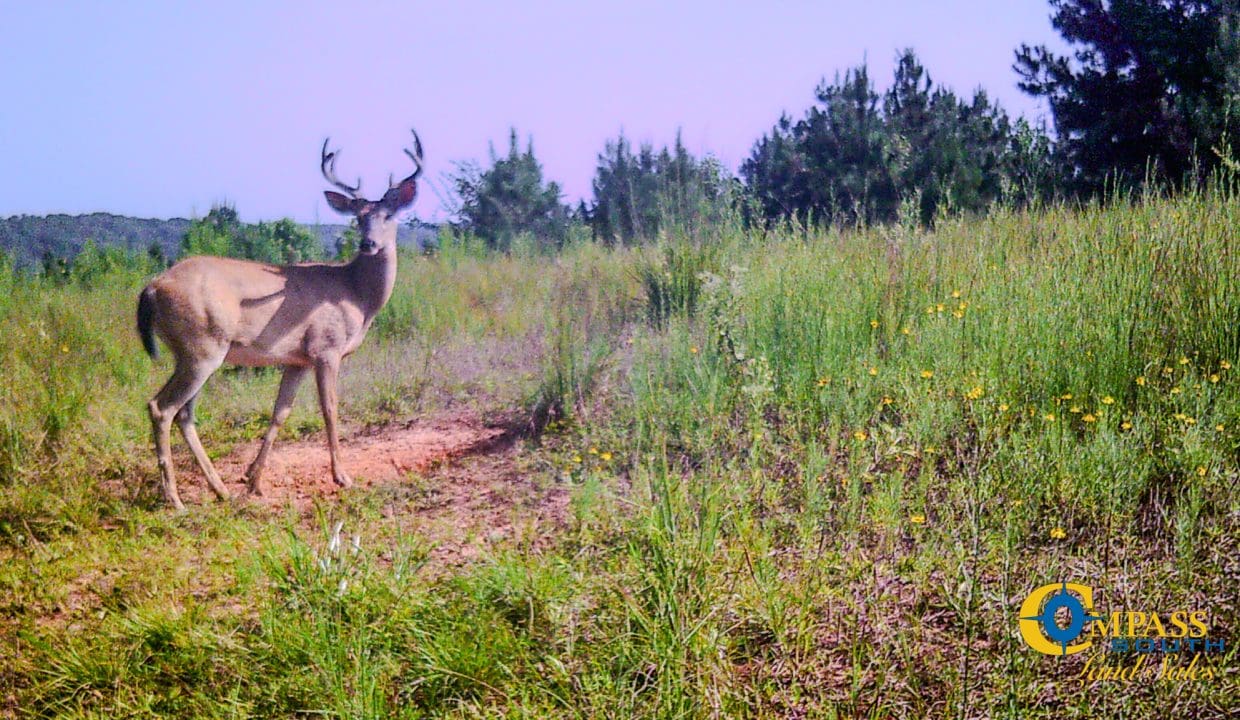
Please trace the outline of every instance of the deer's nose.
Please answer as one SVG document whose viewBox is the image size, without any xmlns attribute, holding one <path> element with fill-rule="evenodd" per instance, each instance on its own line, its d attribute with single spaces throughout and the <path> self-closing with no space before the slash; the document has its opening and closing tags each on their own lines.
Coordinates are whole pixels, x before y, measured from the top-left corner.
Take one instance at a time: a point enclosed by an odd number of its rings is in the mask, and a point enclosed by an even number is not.
<svg viewBox="0 0 1240 720">
<path fill-rule="evenodd" d="M 359 250 L 364 253 L 371 254 L 377 251 L 378 245 L 373 240 L 367 239 L 363 239 L 359 245 Z"/>
</svg>

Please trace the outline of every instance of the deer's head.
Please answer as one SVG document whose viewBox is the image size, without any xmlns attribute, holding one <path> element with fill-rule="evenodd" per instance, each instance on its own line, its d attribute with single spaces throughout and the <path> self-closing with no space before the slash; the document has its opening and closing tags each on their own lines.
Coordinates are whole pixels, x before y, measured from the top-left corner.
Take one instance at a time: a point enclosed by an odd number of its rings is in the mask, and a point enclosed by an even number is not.
<svg viewBox="0 0 1240 720">
<path fill-rule="evenodd" d="M 346 185 L 335 176 L 335 164 L 340 151 L 327 152 L 329 138 L 325 139 L 322 151 L 321 170 L 328 182 L 348 194 L 344 194 L 330 190 L 325 191 L 325 197 L 330 207 L 340 213 L 357 217 L 360 238 L 359 254 L 374 255 L 387 248 L 395 249 L 398 223 L 395 216 L 413 202 L 416 194 L 416 180 L 422 172 L 422 147 L 417 133 L 413 130 L 413 149 L 404 149 L 416 168 L 412 174 L 398 182 L 389 177 L 389 188 L 381 199 L 374 201 L 368 200 L 360 194 L 361 179 L 354 186 Z"/>
</svg>

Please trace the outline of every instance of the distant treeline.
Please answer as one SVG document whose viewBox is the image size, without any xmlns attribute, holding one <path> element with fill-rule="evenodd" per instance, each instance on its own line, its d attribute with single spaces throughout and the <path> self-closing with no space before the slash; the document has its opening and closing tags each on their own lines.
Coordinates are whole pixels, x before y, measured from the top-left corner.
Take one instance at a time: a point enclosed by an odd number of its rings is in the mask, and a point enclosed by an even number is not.
<svg viewBox="0 0 1240 720">
<path fill-rule="evenodd" d="M 63 272 L 85 250 L 91 252 L 114 248 L 130 255 L 147 255 L 162 264 L 188 253 L 209 252 L 282 262 L 335 256 L 340 241 L 348 242 L 349 226 L 336 224 L 304 226 L 287 219 L 269 223 L 241 223 L 234 208 L 222 206 L 212 209 L 206 217 L 194 220 L 175 218 L 165 220 L 135 218 L 105 213 L 81 215 L 13 216 L 0 218 L 0 252 L 21 269 Z M 398 240 L 401 244 L 421 246 L 433 243 L 437 230 L 433 225 L 401 226 Z"/>
<path fill-rule="evenodd" d="M 1019 206 L 1048 201 L 1089 201 L 1151 185 L 1171 191 L 1207 180 L 1220 167 L 1240 172 L 1235 148 L 1240 129 L 1240 0 L 1128 0 L 1050 0 L 1051 22 L 1073 51 L 1069 57 L 1024 44 L 1013 53 L 1020 89 L 1046 101 L 1053 116 L 1054 129 L 1012 118 L 981 89 L 966 97 L 936 83 L 911 49 L 899 52 L 892 83 L 879 93 L 865 64 L 822 82 L 813 93 L 814 102 L 799 118 L 785 113 L 756 143 L 736 178 L 712 158 L 693 158 L 678 137 L 671 148 L 636 147 L 623 134 L 605 145 L 598 157 L 592 200 L 569 207 L 561 202 L 558 184 L 545 181 L 530 140 L 522 151 L 514 129 L 506 156 L 491 152 L 490 166 L 460 165 L 452 179 L 459 199 L 458 226 L 500 250 L 521 243 L 551 249 L 580 236 L 609 244 L 644 242 L 674 231 L 696 235 L 706 221 L 727 214 L 757 228 L 790 221 L 799 225 L 910 222 L 931 226 L 938 216 L 982 212 L 995 205 Z"/>
<path fill-rule="evenodd" d="M 179 218 L 165 220 L 133 218 L 105 213 L 95 213 L 86 215 L 13 216 L 0 219 L 0 250 L 12 259 L 18 267 L 28 268 L 56 258 L 71 259 L 80 253 L 89 239 L 98 246 L 119 247 L 131 252 L 149 252 L 153 247 L 166 256 L 174 257 L 183 236 L 190 226 L 190 220 Z"/>
<path fill-rule="evenodd" d="M 670 147 L 637 146 L 621 133 L 598 153 L 591 198 L 570 206 L 563 201 L 560 185 L 545 178 L 531 139 L 522 147 L 514 127 L 506 153 L 491 152 L 488 164 L 462 163 L 449 175 L 456 229 L 495 250 L 555 251 L 570 243 L 590 240 L 609 245 L 642 244 L 670 234 L 700 238 L 726 221 L 764 230 L 775 225 L 866 225 L 899 222 L 932 226 L 939 217 L 1048 202 L 1104 199 L 1148 186 L 1171 190 L 1203 182 L 1221 168 L 1240 179 L 1240 0 L 1050 0 L 1052 24 L 1072 49 L 1071 57 L 1023 44 L 1013 55 L 1021 90 L 1048 103 L 1054 128 L 1013 119 L 980 88 L 967 97 L 935 82 L 912 50 L 899 51 L 892 81 L 880 92 L 864 64 L 822 82 L 812 92 L 813 103 L 797 117 L 784 112 L 755 143 L 735 175 L 713 157 L 693 157 L 678 136 Z M 231 208 L 217 208 L 200 220 L 149 221 L 103 215 L 0 219 L 0 247 L 22 265 L 42 264 L 52 272 L 57 258 L 73 258 L 89 241 L 148 255 L 157 263 L 189 253 L 213 253 L 283 262 L 349 254 L 353 239 L 343 225 L 305 229 L 288 220 L 244 225 Z M 418 231 L 433 239 L 435 229 L 423 227 Z"/>
</svg>

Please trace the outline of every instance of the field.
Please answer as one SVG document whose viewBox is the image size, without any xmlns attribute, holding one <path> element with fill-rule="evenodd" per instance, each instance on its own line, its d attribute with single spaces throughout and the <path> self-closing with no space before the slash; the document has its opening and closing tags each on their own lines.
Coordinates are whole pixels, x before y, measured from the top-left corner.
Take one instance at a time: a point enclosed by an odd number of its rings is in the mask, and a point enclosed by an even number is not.
<svg viewBox="0 0 1240 720">
<path fill-rule="evenodd" d="M 396 294 L 341 377 L 346 461 L 386 458 L 355 471 L 358 488 L 335 492 L 324 463 L 298 461 L 322 446 L 322 421 L 305 387 L 277 448 L 284 471 L 272 500 L 213 502 L 180 441 L 174 442 L 187 514 L 162 508 L 144 404 L 171 369 L 143 355 L 132 322 L 144 269 L 119 267 L 60 285 L 0 271 L 0 714 L 18 717 L 1022 717 L 1229 717 L 1240 701 L 1235 644 L 1240 641 L 1240 196 L 1231 180 L 1170 199 L 1151 196 L 1080 208 L 1051 207 L 940 221 L 932 233 L 907 223 L 868 229 L 748 231 L 729 223 L 634 250 L 579 244 L 556 256 L 489 254 L 462 240 L 429 257 L 403 256 Z M 1088 680 L 1083 655 L 1048 657 L 1026 647 L 1017 628 L 1020 602 L 1037 586 L 1064 581 L 1092 584 L 1101 607 L 1144 611 L 1208 610 L 1211 636 L 1227 638 L 1228 655 L 1205 657 L 1216 676 L 1194 680 Z M 201 436 L 233 486 L 270 413 L 279 373 L 223 370 L 208 385 L 198 413 Z M 400 436 L 410 458 L 388 448 Z"/>
</svg>

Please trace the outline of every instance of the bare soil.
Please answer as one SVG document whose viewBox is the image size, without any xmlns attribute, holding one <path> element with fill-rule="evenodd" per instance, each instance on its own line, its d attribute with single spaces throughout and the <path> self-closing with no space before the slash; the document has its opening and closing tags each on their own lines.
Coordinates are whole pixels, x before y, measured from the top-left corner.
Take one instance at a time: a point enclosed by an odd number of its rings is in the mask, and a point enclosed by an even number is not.
<svg viewBox="0 0 1240 720">
<path fill-rule="evenodd" d="M 384 425 L 341 435 L 341 456 L 346 470 L 360 488 L 407 480 L 412 473 L 422 473 L 464 456 L 496 450 L 511 444 L 511 433 L 503 427 L 489 427 L 473 419 L 453 417 L 414 421 L 401 425 Z M 341 489 L 331 481 L 329 455 L 323 433 L 293 441 L 276 440 L 263 475 L 264 495 L 250 499 L 260 504 L 285 508 L 291 505 L 304 511 L 318 499 L 339 493 Z M 237 447 L 225 457 L 216 460 L 215 464 L 229 490 L 240 497 L 246 495 L 247 487 L 243 477 L 245 470 L 258 451 L 261 441 L 255 440 Z M 191 460 L 185 474 L 198 474 Z"/>
<path fill-rule="evenodd" d="M 275 442 L 263 476 L 264 495 L 249 496 L 243 474 L 261 445 L 258 440 L 239 445 L 213 463 L 236 501 L 283 514 L 292 508 L 307 521 L 313 521 L 317 507 L 345 493 L 379 492 L 384 517 L 430 542 L 432 565 L 451 567 L 471 561 L 486 546 L 500 542 L 537 546 L 567 523 L 569 496 L 566 488 L 538 470 L 511 423 L 489 422 L 470 414 L 448 414 L 397 424 L 346 430 L 341 435 L 342 459 L 355 487 L 344 491 L 331 481 L 329 456 L 322 431 L 298 440 Z M 215 502 L 188 450 L 178 443 L 173 445 L 180 492 L 188 507 Z"/>
</svg>

